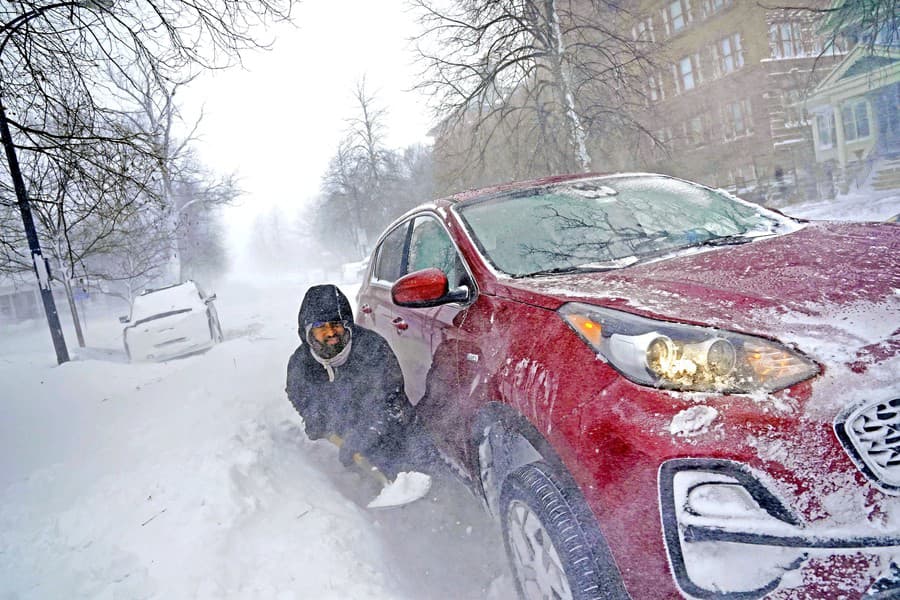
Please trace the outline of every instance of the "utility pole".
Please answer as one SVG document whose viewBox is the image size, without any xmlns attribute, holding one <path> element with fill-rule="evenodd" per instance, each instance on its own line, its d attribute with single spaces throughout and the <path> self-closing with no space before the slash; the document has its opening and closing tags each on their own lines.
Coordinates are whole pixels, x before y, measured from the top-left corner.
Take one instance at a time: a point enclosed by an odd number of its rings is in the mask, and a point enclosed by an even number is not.
<svg viewBox="0 0 900 600">
<path fill-rule="evenodd" d="M 30 205 L 2 99 L 3 85 L 0 81 L 0 135 L 6 153 L 7 161 L 31 254 L 32 261 L 57 358 L 58 365 L 70 360 L 54 299 L 52 293 L 49 263 L 43 256 L 35 227 Z M 3 24 L 0 30 L 5 36 L 0 44 L 1 56 L 11 37 L 23 24 L 48 11 L 64 7 L 78 7 L 82 5 L 79 1 L 67 0 L 46 5 L 22 14 Z"/>
<path fill-rule="evenodd" d="M 51 288 L 51 280 L 48 261 L 43 257 L 32 214 L 30 204 L 12 138 L 4 107 L 0 97 L 0 134 L 5 149 L 7 160 L 26 234 L 48 324 L 56 353 L 58 365 L 70 360 Z"/>
</svg>

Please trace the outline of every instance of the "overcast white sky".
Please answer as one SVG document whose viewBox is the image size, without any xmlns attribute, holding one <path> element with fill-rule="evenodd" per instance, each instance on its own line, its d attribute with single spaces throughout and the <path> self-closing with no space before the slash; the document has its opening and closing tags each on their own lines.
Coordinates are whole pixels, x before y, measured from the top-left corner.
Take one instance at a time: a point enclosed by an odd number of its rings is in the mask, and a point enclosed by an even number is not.
<svg viewBox="0 0 900 600">
<path fill-rule="evenodd" d="M 357 81 L 366 76 L 367 88 L 376 94 L 380 104 L 388 110 L 387 129 L 388 144 L 395 149 L 425 140 L 430 125 L 424 99 L 420 94 L 406 91 L 414 84 L 416 71 L 407 39 L 414 33 L 414 22 L 403 0 L 303 0 L 295 11 L 297 27 L 279 26 L 268 33 L 275 39 L 273 50 L 245 55 L 245 66 L 206 75 L 183 94 L 181 101 L 187 114 L 196 113 L 202 104 L 206 113 L 201 126 L 202 143 L 198 146 L 207 165 L 218 172 L 238 171 L 245 194 L 240 205 L 227 209 L 226 219 L 237 238 L 243 237 L 256 214 L 275 205 L 289 209 L 317 194 L 321 177 L 346 128 L 346 119 L 354 115 L 353 92 Z"/>
</svg>

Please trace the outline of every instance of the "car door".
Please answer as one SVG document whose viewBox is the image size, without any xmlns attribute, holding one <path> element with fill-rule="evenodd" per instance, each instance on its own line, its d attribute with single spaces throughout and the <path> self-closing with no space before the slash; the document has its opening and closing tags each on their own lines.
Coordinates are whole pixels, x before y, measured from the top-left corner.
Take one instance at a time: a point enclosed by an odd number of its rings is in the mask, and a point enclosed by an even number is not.
<svg viewBox="0 0 900 600">
<path fill-rule="evenodd" d="M 435 332 L 434 326 L 436 314 L 440 311 L 440 307 L 424 308 L 410 308 L 393 305 L 393 317 L 391 323 L 395 330 L 394 346 L 404 368 L 407 392 L 412 403 L 417 405 L 425 395 L 428 374 L 432 367 L 433 354 L 437 344 L 434 340 Z M 458 255 L 448 234 L 434 213 L 425 212 L 417 215 L 411 219 L 411 226 L 404 265 L 404 274 L 427 268 L 438 268 L 447 274 L 451 287 L 455 287 L 460 279 L 461 263 Z"/>
<path fill-rule="evenodd" d="M 415 228 L 414 219 L 409 219 L 395 228 L 385 236 L 374 252 L 375 264 L 360 296 L 359 323 L 378 332 L 387 340 L 402 368 L 406 393 L 411 403 L 416 404 L 424 393 L 425 381 L 430 355 L 428 316 L 393 305 L 390 288 L 399 277 L 408 272 L 408 256 L 410 245 L 410 230 Z M 420 261 L 423 255 L 418 252 Z"/>
<path fill-rule="evenodd" d="M 472 276 L 446 228 L 435 215 L 424 214 L 417 217 L 413 225 L 408 257 L 407 271 L 412 272 L 426 268 L 438 268 L 447 275 L 449 288 L 468 287 L 471 301 L 446 304 L 432 308 L 401 308 L 405 319 L 416 323 L 415 331 L 423 337 L 417 343 L 424 353 L 417 359 L 424 365 L 423 356 L 431 357 L 424 378 L 423 396 L 418 406 L 418 414 L 428 428 L 435 433 L 435 440 L 447 458 L 459 464 L 465 464 L 466 426 L 471 406 L 469 400 L 481 379 L 478 375 L 481 352 L 464 326 L 477 291 Z"/>
<path fill-rule="evenodd" d="M 360 324 L 378 332 L 391 343 L 392 337 L 391 321 L 394 317 L 390 290 L 391 286 L 405 271 L 405 262 L 406 248 L 408 241 L 409 221 L 405 221 L 386 234 L 373 252 L 373 265 L 369 276 L 360 289 L 358 313 L 356 319 Z"/>
</svg>

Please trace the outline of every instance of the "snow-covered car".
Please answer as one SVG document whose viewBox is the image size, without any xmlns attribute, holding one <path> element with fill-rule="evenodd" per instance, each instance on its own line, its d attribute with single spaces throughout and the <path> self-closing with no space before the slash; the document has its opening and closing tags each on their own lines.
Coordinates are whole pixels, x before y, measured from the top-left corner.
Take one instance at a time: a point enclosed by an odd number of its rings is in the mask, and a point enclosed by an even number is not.
<svg viewBox="0 0 900 600">
<path fill-rule="evenodd" d="M 133 300 L 129 317 L 120 317 L 120 321 L 127 324 L 123 332 L 124 346 L 129 359 L 133 361 L 149 361 L 173 358 L 207 349 L 223 339 L 222 330 L 214 304 L 216 294 L 205 295 L 193 280 L 143 292 Z"/>
<path fill-rule="evenodd" d="M 521 595 L 527 598 L 900 598 L 900 228 L 884 223 L 803 222 L 698 184 L 652 173 L 604 176 L 562 176 L 468 192 L 422 205 L 394 222 L 379 239 L 358 296 L 359 323 L 385 335 L 400 360 L 409 397 L 445 455 L 499 521 Z"/>
</svg>

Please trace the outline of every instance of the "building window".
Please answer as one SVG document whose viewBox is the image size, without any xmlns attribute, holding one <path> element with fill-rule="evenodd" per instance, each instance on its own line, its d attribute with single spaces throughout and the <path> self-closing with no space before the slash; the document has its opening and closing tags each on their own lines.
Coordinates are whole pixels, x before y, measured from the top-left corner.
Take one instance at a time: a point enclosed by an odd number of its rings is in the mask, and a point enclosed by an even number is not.
<svg viewBox="0 0 900 600">
<path fill-rule="evenodd" d="M 803 101 L 805 94 L 803 90 L 795 89 L 791 90 L 786 90 L 781 93 L 781 102 L 784 112 L 784 127 L 789 128 L 807 127 L 809 123 L 808 115 L 803 105 Z"/>
<path fill-rule="evenodd" d="M 650 42 L 655 42 L 655 38 L 653 30 L 652 21 L 651 17 L 646 18 L 638 21 L 632 29 L 632 36 L 635 41 Z"/>
<path fill-rule="evenodd" d="M 698 147 L 703 145 L 706 141 L 706 137 L 705 133 L 706 129 L 702 116 L 698 115 L 684 122 L 683 126 L 684 138 L 687 144 L 691 147 Z"/>
<path fill-rule="evenodd" d="M 700 65 L 699 53 L 684 57 L 674 65 L 674 73 L 677 91 L 681 93 L 695 88 L 702 80 L 699 67 Z"/>
<path fill-rule="evenodd" d="M 715 55 L 717 68 L 720 75 L 725 75 L 733 72 L 744 66 L 744 60 L 743 51 L 740 33 L 735 33 L 718 41 L 715 47 Z"/>
<path fill-rule="evenodd" d="M 703 13 L 706 18 L 714 14 L 723 8 L 731 4 L 731 0 L 703 0 Z"/>
<path fill-rule="evenodd" d="M 804 57 L 812 57 L 821 52 L 821 42 L 808 27 L 804 28 L 798 21 L 775 23 L 769 26 L 771 56 L 778 59 Z"/>
<path fill-rule="evenodd" d="M 863 99 L 855 102 L 846 104 L 842 107 L 841 112 L 845 141 L 852 141 L 869 137 L 870 133 L 867 105 Z"/>
<path fill-rule="evenodd" d="M 833 148 L 835 141 L 836 133 L 836 129 L 834 113 L 829 111 L 827 114 L 820 114 L 816 116 L 816 125 L 818 137 L 818 147 L 821 149 L 828 149 Z"/>
<path fill-rule="evenodd" d="M 753 134 L 752 125 L 751 105 L 749 99 L 744 99 L 725 105 L 723 117 L 724 138 L 729 140 Z"/>
<path fill-rule="evenodd" d="M 662 10 L 662 16 L 665 26 L 667 35 L 672 35 L 684 29 L 691 21 L 691 11 L 690 0 L 675 0 L 668 3 Z"/>
<path fill-rule="evenodd" d="M 656 131 L 654 133 L 655 140 L 653 146 L 653 153 L 657 156 L 666 156 L 666 151 L 672 147 L 673 135 L 672 130 L 667 127 Z"/>
<path fill-rule="evenodd" d="M 658 74 L 653 75 L 648 78 L 647 87 L 648 87 L 647 94 L 648 99 L 652 102 L 657 102 L 664 99 L 664 93 L 662 85 L 662 77 Z"/>
</svg>

